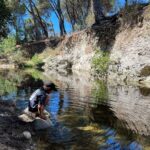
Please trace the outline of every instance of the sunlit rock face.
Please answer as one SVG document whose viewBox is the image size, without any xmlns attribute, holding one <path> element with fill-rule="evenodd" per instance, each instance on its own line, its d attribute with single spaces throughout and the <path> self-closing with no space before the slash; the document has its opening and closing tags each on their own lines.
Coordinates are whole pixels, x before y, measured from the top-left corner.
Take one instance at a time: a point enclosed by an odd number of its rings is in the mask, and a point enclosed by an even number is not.
<svg viewBox="0 0 150 150">
<path fill-rule="evenodd" d="M 135 132 L 135 133 L 139 133 L 142 135 L 144 135 L 149 136 L 150 134 L 150 93 L 150 89 L 145 88 L 141 88 L 129 86 L 122 86 L 112 85 L 108 85 L 108 90 L 111 107 L 112 110 L 117 118 L 125 122 L 125 127 Z"/>
<path fill-rule="evenodd" d="M 89 29 L 79 32 L 75 33 L 74 33 L 70 36 L 66 36 L 59 47 L 61 50 L 61 54 L 55 57 L 45 59 L 45 64 L 44 68 L 46 71 L 51 70 L 64 70 L 72 68 L 73 71 L 78 70 L 85 70 L 90 71 L 91 67 L 91 60 L 94 54 L 95 44 L 96 46 L 97 40 L 94 36 L 95 34 Z"/>
<path fill-rule="evenodd" d="M 111 61 L 108 72 L 108 78 L 113 80 L 117 80 L 132 81 L 147 80 L 147 77 L 150 76 L 150 43 L 149 45 L 150 37 L 150 23 L 149 25 L 150 16 L 147 14 L 150 14 L 150 7 L 148 6 L 143 9 L 145 10 L 143 14 L 142 13 L 143 21 L 140 25 L 136 25 L 136 27 L 132 28 L 128 28 L 117 34 L 113 49 L 111 51 L 110 59 Z"/>
<path fill-rule="evenodd" d="M 135 81 L 150 87 L 150 83 L 149 79 L 150 75 L 150 43 L 149 45 L 150 37 L 150 26 L 149 22 L 150 18 L 150 6 L 144 7 L 141 9 L 142 13 L 140 11 L 140 17 L 138 16 L 142 21 L 136 24 L 132 27 L 128 26 L 129 27 L 123 27 L 126 25 L 121 25 L 122 21 L 121 20 L 121 16 L 119 19 L 115 16 L 111 18 L 103 18 L 100 14 L 101 7 L 97 7 L 101 4 L 96 0 L 95 1 L 94 6 L 95 13 L 95 17 L 102 21 L 100 23 L 94 24 L 92 28 L 86 29 L 82 31 L 74 33 L 71 35 L 64 37 L 61 44 L 57 47 L 61 50 L 60 54 L 54 57 L 49 57 L 44 60 L 45 62 L 44 70 L 47 72 L 50 70 L 55 70 L 59 72 L 64 72 L 64 70 L 72 69 L 73 72 L 80 71 L 84 71 L 93 72 L 92 67 L 92 59 L 94 55 L 96 50 L 110 51 L 110 61 L 108 71 L 108 80 L 114 80 L 118 82 L 122 81 L 127 82 Z M 122 23 L 125 24 L 125 22 Z"/>
</svg>

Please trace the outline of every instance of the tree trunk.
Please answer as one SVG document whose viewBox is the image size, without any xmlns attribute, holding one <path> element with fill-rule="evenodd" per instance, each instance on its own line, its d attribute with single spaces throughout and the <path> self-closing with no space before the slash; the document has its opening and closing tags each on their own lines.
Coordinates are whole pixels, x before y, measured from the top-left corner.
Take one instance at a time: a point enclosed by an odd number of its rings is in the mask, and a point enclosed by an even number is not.
<svg viewBox="0 0 150 150">
<path fill-rule="evenodd" d="M 17 19 L 14 15 L 13 18 L 12 16 L 13 20 L 12 22 L 16 33 L 15 37 L 16 41 L 16 44 L 19 44 L 20 40 L 19 39 L 19 29 L 17 23 Z"/>
<path fill-rule="evenodd" d="M 61 37 L 62 36 L 66 34 L 65 26 L 64 23 L 64 19 L 61 8 L 60 4 L 60 0 L 58 0 L 57 3 L 57 10 L 60 17 L 59 20 L 60 25 L 59 23 L 60 27 L 61 33 Z"/>
<path fill-rule="evenodd" d="M 36 38 L 35 36 L 36 40 L 39 40 L 41 37 L 38 27 L 38 23 L 36 19 L 36 14 L 35 16 L 34 10 L 32 4 L 32 0 L 29 0 L 30 11 L 29 9 L 27 9 L 32 16 L 34 24 L 34 28 L 35 32 L 34 30 L 35 34 Z M 26 6 L 26 8 L 27 8 L 27 7 Z"/>
<path fill-rule="evenodd" d="M 56 36 L 54 28 L 54 26 L 51 20 L 50 19 L 51 29 L 53 33 L 54 38 Z"/>
<path fill-rule="evenodd" d="M 42 20 L 42 19 L 38 10 L 38 9 L 33 1 L 32 2 L 33 4 L 36 12 L 37 14 L 37 16 L 36 16 L 38 19 L 38 21 L 41 27 L 46 38 L 48 38 L 48 32 L 46 26 Z"/>
<path fill-rule="evenodd" d="M 54 11 L 59 21 L 60 33 L 61 36 L 65 35 L 66 33 L 64 22 L 64 19 L 60 5 L 60 0 L 57 0 L 57 4 L 54 4 L 54 2 L 50 0 L 50 2 L 49 0 L 50 4 Z"/>
<path fill-rule="evenodd" d="M 125 0 L 125 7 L 129 6 L 128 5 L 128 0 Z"/>
<path fill-rule="evenodd" d="M 72 30 L 75 31 L 74 22 L 73 22 L 69 11 L 68 2 L 69 4 L 68 0 L 65 0 L 65 5 L 67 12 L 67 13 L 69 17 L 70 22 L 72 27 Z"/>
</svg>

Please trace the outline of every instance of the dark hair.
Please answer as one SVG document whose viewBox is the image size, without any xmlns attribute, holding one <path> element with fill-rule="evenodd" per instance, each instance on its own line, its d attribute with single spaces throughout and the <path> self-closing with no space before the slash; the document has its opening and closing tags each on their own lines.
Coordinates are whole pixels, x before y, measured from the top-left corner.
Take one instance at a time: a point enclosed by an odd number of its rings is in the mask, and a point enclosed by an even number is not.
<svg viewBox="0 0 150 150">
<path fill-rule="evenodd" d="M 56 85 L 54 83 L 50 82 L 45 82 L 44 85 L 45 87 L 50 88 L 51 88 L 52 91 L 57 91 Z"/>
</svg>

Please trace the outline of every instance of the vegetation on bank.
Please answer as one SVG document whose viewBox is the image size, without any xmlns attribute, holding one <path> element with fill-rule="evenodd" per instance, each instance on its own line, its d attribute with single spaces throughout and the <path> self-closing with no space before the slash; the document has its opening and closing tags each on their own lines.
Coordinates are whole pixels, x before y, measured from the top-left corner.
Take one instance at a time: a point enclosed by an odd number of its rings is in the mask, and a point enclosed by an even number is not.
<svg viewBox="0 0 150 150">
<path fill-rule="evenodd" d="M 57 49 L 48 47 L 44 49 L 44 51 L 38 54 L 36 52 L 35 56 L 34 54 L 32 58 L 26 61 L 25 62 L 25 67 L 32 68 L 41 68 L 44 64 L 44 60 L 48 57 L 54 57 L 60 54 L 60 50 L 57 48 L 55 48 Z"/>
<path fill-rule="evenodd" d="M 35 53 L 31 58 L 26 56 L 25 52 L 26 52 L 22 45 L 16 45 L 16 40 L 15 36 L 9 36 L 0 41 L 0 64 L 15 64 L 17 67 L 22 68 L 40 68 L 42 67 L 44 63 L 43 60 L 48 57 L 53 57 L 60 54 L 60 51 L 57 47 L 56 49 L 54 48 L 48 47 L 43 50 L 43 52 L 37 54 L 35 49 Z M 30 53 L 30 50 L 29 51 Z"/>
<path fill-rule="evenodd" d="M 8 36 L 8 37 L 3 39 L 3 40 L 0 41 L 0 57 L 1 55 L 0 59 L 1 59 L 0 62 L 5 64 L 15 64 L 19 66 L 23 64 L 24 64 L 24 63 L 26 59 L 23 55 L 23 52 L 21 51 L 21 47 L 17 47 L 16 44 L 16 40 L 14 36 Z M 1 61 L 2 59 L 4 61 L 2 62 Z"/>
<path fill-rule="evenodd" d="M 1 0 L 0 5 L 0 54 L 0 64 L 2 59 L 4 59 L 5 63 L 13 63 L 20 67 L 27 67 L 40 68 L 43 64 L 43 60 L 48 57 L 59 55 L 60 51 L 56 49 L 46 48 L 46 46 L 49 47 L 49 42 L 45 47 L 44 51 L 39 54 L 34 53 L 31 59 L 24 56 L 24 52 L 18 44 L 22 45 L 36 43 L 36 41 L 44 40 L 49 38 L 58 36 L 54 28 L 52 17 L 53 14 L 56 14 L 56 18 L 58 19 L 58 27 L 60 31 L 60 36 L 61 34 L 63 38 L 67 33 L 67 29 L 65 25 L 66 20 L 70 24 L 72 32 L 84 29 L 94 24 L 95 25 L 108 26 L 108 28 L 103 30 L 98 27 L 101 31 L 99 37 L 101 37 L 104 44 L 101 43 L 105 48 L 111 40 L 112 35 L 111 32 L 109 38 L 105 32 L 109 27 L 107 21 L 111 19 L 111 15 L 119 16 L 117 14 L 119 10 L 120 18 L 123 24 L 129 24 L 130 27 L 132 24 L 142 22 L 142 10 L 133 0 L 129 1 L 125 1 L 125 11 L 121 10 L 121 6 L 114 1 L 108 0 L 107 2 L 96 0 L 89 0 L 87 1 L 83 0 L 77 1 L 79 0 L 62 0 L 64 1 L 56 0 L 55 2 L 52 0 L 24 0 L 26 1 L 20 0 L 21 1 L 13 0 Z M 109 53 L 105 52 L 97 51 L 92 61 L 92 65 L 95 72 L 101 76 L 106 76 L 109 63 Z M 114 21 L 110 23 L 113 25 L 111 29 L 117 27 L 113 24 L 117 24 Z M 133 10 L 132 4 L 136 6 Z M 140 1 L 136 3 L 140 3 Z M 143 7 L 143 5 L 140 6 Z M 104 24 L 101 23 L 104 22 Z M 115 39 L 115 37 L 112 38 Z"/>
<path fill-rule="evenodd" d="M 92 60 L 92 67 L 94 70 L 95 75 L 98 75 L 102 77 L 107 76 L 107 72 L 109 65 L 110 60 L 109 56 L 109 52 L 102 51 L 98 50 L 96 50 L 95 54 Z"/>
</svg>

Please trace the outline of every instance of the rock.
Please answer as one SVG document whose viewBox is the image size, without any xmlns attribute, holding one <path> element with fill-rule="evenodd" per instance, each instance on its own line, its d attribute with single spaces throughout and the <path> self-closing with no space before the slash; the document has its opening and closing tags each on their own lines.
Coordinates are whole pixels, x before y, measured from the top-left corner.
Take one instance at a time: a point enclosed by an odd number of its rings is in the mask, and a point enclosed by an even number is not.
<svg viewBox="0 0 150 150">
<path fill-rule="evenodd" d="M 120 80 L 124 79 L 120 76 L 127 76 L 127 82 L 134 81 L 138 82 L 140 78 L 141 77 L 150 75 L 150 47 L 149 40 L 150 42 L 150 37 L 149 32 L 150 34 L 150 28 L 146 16 L 144 15 L 143 25 L 142 28 L 140 28 L 136 26 L 134 28 L 130 29 L 125 29 L 121 31 L 121 32 L 117 34 L 116 39 L 114 43 L 114 45 L 111 51 L 110 58 L 110 65 L 108 71 L 109 72 L 108 79 L 115 80 Z M 115 63 L 113 63 L 119 60 L 119 64 Z"/>
<path fill-rule="evenodd" d="M 114 80 L 119 82 L 122 81 L 129 82 L 133 81 L 134 82 L 139 82 L 140 76 L 145 75 L 150 75 L 150 46 L 149 42 L 150 40 L 150 36 L 149 15 L 150 11 L 149 6 L 142 9 L 139 15 L 142 15 L 143 19 L 142 23 L 137 24 L 132 28 L 116 27 L 116 17 L 102 19 L 98 24 L 93 25 L 92 29 L 90 28 L 84 30 L 65 37 L 62 42 L 57 48 L 61 51 L 60 55 L 54 56 L 53 58 L 49 58 L 45 59 L 45 65 L 43 69 L 47 72 L 50 70 L 57 70 L 55 71 L 71 68 L 72 72 L 81 71 L 85 71 L 92 72 L 91 61 L 96 49 L 101 50 L 105 50 L 110 52 L 110 63 L 108 71 L 108 80 Z M 109 30 L 105 29 L 109 27 L 107 22 L 111 23 L 111 18 L 115 26 L 109 28 Z"/>
<path fill-rule="evenodd" d="M 34 122 L 35 129 L 37 130 L 41 130 L 49 128 L 52 126 L 53 126 L 53 125 L 50 119 L 44 120 L 38 117 L 37 117 Z"/>
<path fill-rule="evenodd" d="M 32 137 L 30 132 L 29 131 L 25 131 L 24 130 L 23 135 L 25 138 L 25 139 L 30 140 L 31 138 Z"/>
<path fill-rule="evenodd" d="M 94 54 L 95 47 L 98 40 L 98 39 L 95 38 L 95 33 L 88 29 L 80 32 L 75 33 L 70 36 L 66 37 L 65 38 L 59 48 L 61 49 L 62 53 L 61 55 L 58 55 L 52 58 L 47 58 L 44 60 L 45 64 L 45 65 L 43 68 L 43 69 L 48 70 L 64 70 L 68 69 L 79 70 L 85 70 L 87 71 L 91 69 L 91 60 Z"/>
</svg>

